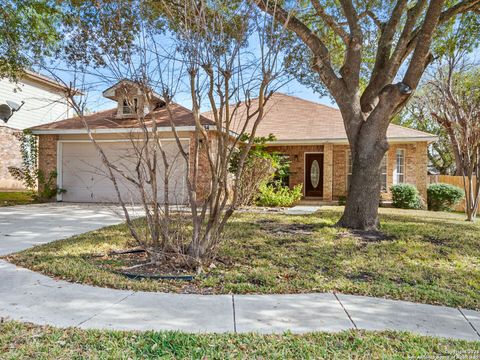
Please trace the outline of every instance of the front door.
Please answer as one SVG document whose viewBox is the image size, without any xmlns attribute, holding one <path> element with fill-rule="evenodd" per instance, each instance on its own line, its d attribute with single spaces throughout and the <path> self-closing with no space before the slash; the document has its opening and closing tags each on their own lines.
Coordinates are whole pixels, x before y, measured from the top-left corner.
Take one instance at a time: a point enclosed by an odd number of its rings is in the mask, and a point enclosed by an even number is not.
<svg viewBox="0 0 480 360">
<path fill-rule="evenodd" d="M 305 197 L 323 197 L 323 159 L 324 161 L 323 153 L 316 153 L 312 154 L 305 154 Z"/>
</svg>

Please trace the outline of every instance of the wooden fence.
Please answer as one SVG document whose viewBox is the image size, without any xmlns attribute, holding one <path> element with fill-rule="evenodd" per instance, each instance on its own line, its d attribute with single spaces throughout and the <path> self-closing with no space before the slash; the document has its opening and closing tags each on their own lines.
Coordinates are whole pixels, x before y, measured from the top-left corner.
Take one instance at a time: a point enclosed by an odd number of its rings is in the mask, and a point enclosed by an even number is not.
<svg viewBox="0 0 480 360">
<path fill-rule="evenodd" d="M 461 176 L 439 175 L 430 175 L 429 178 L 430 183 L 444 183 L 456 186 L 462 189 L 464 189 L 463 177 Z M 456 211 L 465 211 L 465 200 L 462 200 L 455 208 Z M 474 185 L 475 187 L 476 180 L 475 176 L 474 178 L 473 176 Z"/>
</svg>

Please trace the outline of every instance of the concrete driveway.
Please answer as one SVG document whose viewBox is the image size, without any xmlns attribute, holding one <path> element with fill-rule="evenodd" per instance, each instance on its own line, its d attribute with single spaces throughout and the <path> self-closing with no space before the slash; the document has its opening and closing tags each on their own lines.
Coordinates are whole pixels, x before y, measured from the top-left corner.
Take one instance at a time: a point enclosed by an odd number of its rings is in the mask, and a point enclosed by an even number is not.
<svg viewBox="0 0 480 360">
<path fill-rule="evenodd" d="M 0 207 L 0 256 L 20 251 L 30 247 L 62 239 L 110 225 L 121 223 L 123 219 L 117 207 L 105 205 L 93 204 L 50 203 L 21 206 Z"/>
</svg>

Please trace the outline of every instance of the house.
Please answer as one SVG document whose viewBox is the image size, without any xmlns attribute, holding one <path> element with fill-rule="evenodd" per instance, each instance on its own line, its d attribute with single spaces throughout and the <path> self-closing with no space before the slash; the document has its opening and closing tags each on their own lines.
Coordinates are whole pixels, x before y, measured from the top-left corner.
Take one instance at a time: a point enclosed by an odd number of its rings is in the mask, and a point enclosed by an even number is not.
<svg viewBox="0 0 480 360">
<path fill-rule="evenodd" d="M 124 80 L 103 92 L 104 96 L 117 102 L 117 107 L 86 116 L 83 121 L 78 118 L 72 118 L 32 128 L 33 133 L 39 136 L 39 167 L 46 172 L 58 170 L 58 186 L 65 189 L 67 193 L 59 195 L 58 200 L 81 202 L 116 202 L 116 194 L 109 180 L 98 169 L 102 168 L 101 160 L 89 138 L 85 126 L 85 121 L 105 153 L 121 162 L 133 134 L 140 133 L 134 113 L 143 112 L 148 126 L 155 122 L 162 135 L 162 143 L 169 149 L 168 154 L 175 170 L 170 181 L 172 200 L 182 204 L 186 201 L 185 178 L 187 169 L 182 158 L 178 160 L 178 151 L 171 131 L 170 118 L 161 98 L 152 92 L 148 102 L 134 83 Z M 340 113 L 337 109 L 295 97 L 278 93 L 273 96 L 267 105 L 266 114 L 257 130 L 257 136 L 276 135 L 276 140 L 268 144 L 268 148 L 289 158 L 291 170 L 289 185 L 303 184 L 305 198 L 332 201 L 346 195 L 348 181 L 351 170 L 348 143 Z M 416 185 L 422 195 L 426 197 L 427 177 L 427 143 L 437 139 L 433 135 L 391 124 L 388 131 L 388 138 L 391 145 L 382 166 L 382 178 L 384 197 L 389 197 L 388 188 L 395 183 L 408 182 Z M 195 124 L 192 112 L 178 104 L 172 104 L 172 111 L 175 125 L 185 151 L 191 153 L 195 134 Z M 215 137 L 215 123 L 210 119 L 211 113 L 204 113 L 200 120 L 203 125 L 208 125 L 211 138 Z M 240 106 L 233 124 L 240 126 L 244 120 L 245 109 Z M 201 171 L 201 183 L 209 184 L 208 171 Z M 122 191 L 128 191 L 126 184 Z M 207 161 L 202 156 L 199 161 Z"/>
<path fill-rule="evenodd" d="M 267 104 L 264 117 L 256 130 L 256 136 L 275 135 L 277 140 L 267 145 L 270 150 L 284 155 L 290 160 L 290 175 L 288 182 L 290 187 L 302 184 L 305 199 L 318 199 L 330 201 L 346 196 L 349 178 L 351 174 L 351 156 L 342 116 L 338 109 L 282 93 L 275 93 Z M 428 181 L 427 170 L 428 163 L 427 144 L 438 139 L 435 135 L 393 124 L 389 124 L 387 136 L 390 147 L 383 160 L 381 177 L 382 199 L 391 199 L 390 186 L 399 183 L 409 183 L 415 185 L 424 199 L 426 199 Z M 237 128 L 243 123 L 246 111 L 243 104 L 236 112 Z M 211 113 L 206 113 L 206 117 L 211 117 Z"/>
<path fill-rule="evenodd" d="M 16 83 L 12 82 L 7 79 L 0 79 L 0 104 L 6 104 L 7 101 L 22 105 L 19 111 L 13 113 L 8 122 L 0 121 L 0 189 L 4 190 L 23 189 L 23 184 L 11 176 L 8 169 L 10 167 L 20 167 L 22 164 L 22 159 L 19 140 L 15 135 L 27 128 L 64 119 L 71 116 L 69 107 L 65 97 L 65 88 L 57 82 L 47 77 L 30 71 L 26 71 L 23 77 Z"/>
</svg>

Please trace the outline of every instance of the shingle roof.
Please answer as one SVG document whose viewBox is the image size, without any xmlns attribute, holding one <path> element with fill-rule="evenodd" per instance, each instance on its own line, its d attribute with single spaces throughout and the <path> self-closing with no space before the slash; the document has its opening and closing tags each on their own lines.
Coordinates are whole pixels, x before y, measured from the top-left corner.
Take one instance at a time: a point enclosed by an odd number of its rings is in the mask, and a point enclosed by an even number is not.
<svg viewBox="0 0 480 360">
<path fill-rule="evenodd" d="M 122 118 L 116 118 L 117 108 L 101 111 L 85 116 L 84 119 L 91 130 L 106 129 L 129 129 L 138 128 L 138 121 L 136 117 Z M 43 130 L 47 130 L 52 133 L 56 131 L 69 130 L 85 130 L 85 125 L 81 118 L 77 117 L 71 118 L 38 126 L 31 128 L 32 131 Z M 171 109 L 174 120 L 176 126 L 194 126 L 195 124 L 192 112 L 182 106 L 176 104 L 172 104 Z M 153 123 L 154 118 L 158 127 L 170 127 L 170 121 L 167 109 L 165 107 L 154 111 L 145 116 L 145 120 L 147 127 Z M 201 122 L 205 125 L 215 123 L 202 115 Z"/>
<path fill-rule="evenodd" d="M 272 133 L 279 142 L 286 141 L 335 141 L 347 140 L 343 119 L 339 110 L 325 105 L 281 93 L 274 93 L 267 103 L 265 116 L 260 122 L 256 132 L 256 136 L 267 136 Z M 388 127 L 387 136 L 390 139 L 416 141 L 426 141 L 433 140 L 435 135 L 393 124 Z M 245 121 L 246 115 L 246 108 L 244 104 L 241 104 L 234 118 L 232 130 L 237 132 Z M 212 112 L 207 112 L 202 114 L 209 118 L 213 118 Z M 255 109 L 255 99 L 252 103 L 252 108 Z M 248 125 L 248 130 L 251 130 L 251 124 Z"/>
<path fill-rule="evenodd" d="M 339 110 L 328 106 L 281 93 L 275 93 L 266 105 L 266 114 L 259 124 L 256 134 L 258 136 L 266 136 L 274 134 L 278 142 L 294 142 L 298 143 L 313 141 L 346 141 L 347 139 L 342 117 Z M 84 116 L 91 130 L 108 129 L 132 129 L 138 127 L 138 122 L 136 118 L 116 118 L 117 108 L 114 108 Z M 435 135 L 392 124 L 388 127 L 387 136 L 390 140 L 405 141 L 430 141 L 435 139 Z M 86 130 L 83 121 L 78 117 L 67 119 L 30 128 L 34 131 L 46 131 L 53 133 L 68 130 Z M 194 126 L 195 124 L 192 112 L 181 105 L 173 103 L 171 107 L 176 126 Z M 165 107 L 150 113 L 146 117 L 147 126 L 153 123 L 153 117 L 159 127 L 170 127 L 170 119 Z M 233 125 L 231 130 L 238 132 L 246 119 L 246 107 L 242 104 L 237 110 Z M 211 111 L 202 114 L 201 121 L 203 125 L 215 125 Z M 255 99 L 252 106 L 255 108 Z M 251 131 L 249 126 L 246 131 Z"/>
</svg>

